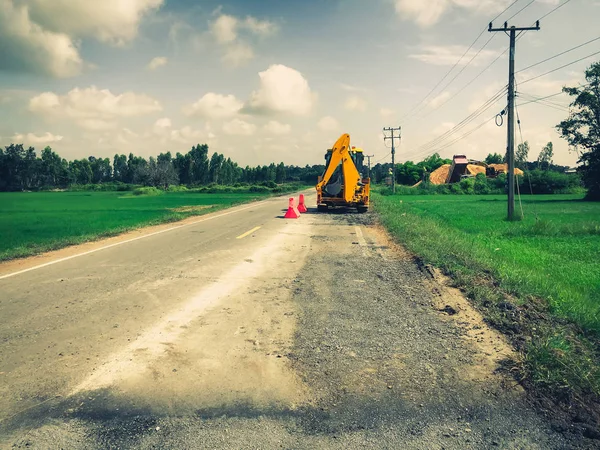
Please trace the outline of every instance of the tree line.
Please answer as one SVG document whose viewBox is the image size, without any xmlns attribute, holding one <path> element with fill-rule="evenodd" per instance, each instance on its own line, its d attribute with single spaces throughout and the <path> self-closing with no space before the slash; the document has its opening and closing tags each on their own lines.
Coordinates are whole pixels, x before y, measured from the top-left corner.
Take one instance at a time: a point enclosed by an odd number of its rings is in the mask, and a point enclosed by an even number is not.
<svg viewBox="0 0 600 450">
<path fill-rule="evenodd" d="M 196 144 L 185 155 L 177 152 L 175 156 L 168 152 L 146 158 L 133 155 L 115 154 L 113 158 L 100 158 L 92 156 L 69 161 L 61 157 L 47 145 L 38 156 L 34 147 L 25 148 L 22 144 L 12 144 L 0 150 L 0 191 L 14 191 L 65 188 L 75 185 L 100 184 L 113 182 L 157 187 L 166 189 L 171 185 L 181 184 L 195 186 L 212 184 L 229 185 L 240 183 L 256 184 L 268 182 L 280 184 L 286 182 L 300 182 L 315 184 L 318 176 L 324 172 L 324 165 L 288 166 L 283 163 L 252 167 L 248 166 L 242 167 L 230 159 L 216 152 L 209 157 L 209 149 L 207 145 Z"/>
</svg>

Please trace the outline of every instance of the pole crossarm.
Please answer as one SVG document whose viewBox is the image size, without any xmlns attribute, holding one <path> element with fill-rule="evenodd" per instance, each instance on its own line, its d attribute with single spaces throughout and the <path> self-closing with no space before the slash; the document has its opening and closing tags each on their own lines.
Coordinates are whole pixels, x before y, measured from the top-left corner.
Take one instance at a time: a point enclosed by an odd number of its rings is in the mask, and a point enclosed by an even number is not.
<svg viewBox="0 0 600 450">
<path fill-rule="evenodd" d="M 539 21 L 540 20 L 538 20 L 535 27 L 515 27 L 513 26 L 509 27 L 506 21 L 503 28 L 492 28 L 493 24 L 490 21 L 488 31 L 492 32 L 511 31 L 509 30 L 513 29 L 516 31 L 536 31 L 540 30 Z"/>
</svg>

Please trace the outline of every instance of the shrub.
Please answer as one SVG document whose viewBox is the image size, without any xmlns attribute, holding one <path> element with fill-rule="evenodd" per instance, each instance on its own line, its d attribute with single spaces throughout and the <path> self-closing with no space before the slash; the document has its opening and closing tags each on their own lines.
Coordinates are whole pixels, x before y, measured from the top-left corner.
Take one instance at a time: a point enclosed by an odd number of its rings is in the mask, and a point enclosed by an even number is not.
<svg viewBox="0 0 600 450">
<path fill-rule="evenodd" d="M 139 196 L 144 195 L 153 196 L 157 195 L 161 195 L 165 192 L 154 187 L 138 187 L 140 188 L 136 188 L 133 192 L 133 195 Z"/>
<path fill-rule="evenodd" d="M 488 179 L 486 177 L 483 173 L 480 173 L 476 175 L 474 182 L 474 192 L 477 194 L 488 194 L 490 191 L 490 187 L 488 183 Z"/>
<path fill-rule="evenodd" d="M 518 178 L 521 193 L 545 194 L 566 193 L 577 193 L 581 191 L 582 185 L 580 176 L 576 174 L 566 174 L 553 171 L 533 170 L 526 172 L 524 176 Z"/>
<path fill-rule="evenodd" d="M 476 191 L 474 191 L 475 179 L 473 178 L 466 178 L 461 180 L 459 184 L 462 191 L 466 194 L 472 194 Z"/>
</svg>

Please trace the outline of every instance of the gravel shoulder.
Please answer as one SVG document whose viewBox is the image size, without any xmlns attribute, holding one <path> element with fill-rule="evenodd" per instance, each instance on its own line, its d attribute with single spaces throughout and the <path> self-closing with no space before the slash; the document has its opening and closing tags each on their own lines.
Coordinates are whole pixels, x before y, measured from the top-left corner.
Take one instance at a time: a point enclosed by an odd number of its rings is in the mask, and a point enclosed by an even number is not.
<svg viewBox="0 0 600 450">
<path fill-rule="evenodd" d="M 503 359 L 516 357 L 502 335 L 487 327 L 478 312 L 432 268 L 420 266 L 412 257 L 391 242 L 385 232 L 376 225 L 374 214 L 318 214 L 310 212 L 302 217 L 303 225 L 289 228 L 284 251 L 263 262 L 268 271 L 190 324 L 162 355 L 132 377 L 40 407 L 13 419 L 12 430 L 18 430 L 12 448 L 211 448 L 333 448 L 474 449 L 488 448 L 541 449 L 593 448 L 593 444 L 555 431 L 550 417 L 532 407 L 523 389 L 501 370 Z"/>
</svg>

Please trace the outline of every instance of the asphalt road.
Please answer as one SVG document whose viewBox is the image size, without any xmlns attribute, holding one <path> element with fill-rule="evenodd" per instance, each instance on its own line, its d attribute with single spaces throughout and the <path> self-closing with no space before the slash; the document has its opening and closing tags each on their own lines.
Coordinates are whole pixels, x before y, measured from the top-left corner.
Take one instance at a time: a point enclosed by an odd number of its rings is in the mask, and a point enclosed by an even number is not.
<svg viewBox="0 0 600 450">
<path fill-rule="evenodd" d="M 308 213 L 297 220 L 282 219 L 287 199 L 274 198 L 203 217 L 199 221 L 94 251 L 22 272 L 0 272 L 0 446 L 19 448 L 563 448 L 576 447 L 554 430 L 548 419 L 528 405 L 524 392 L 494 370 L 510 352 L 501 336 L 488 329 L 464 300 L 422 273 L 412 259 L 393 247 L 371 222 L 372 215 Z M 450 320 L 438 311 L 449 302 L 462 312 Z"/>
</svg>

